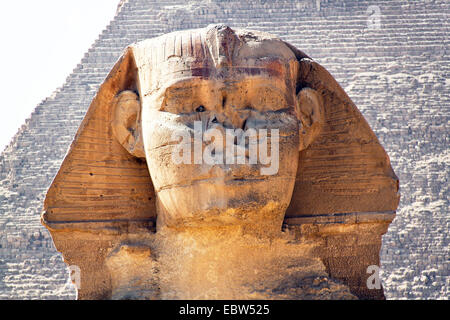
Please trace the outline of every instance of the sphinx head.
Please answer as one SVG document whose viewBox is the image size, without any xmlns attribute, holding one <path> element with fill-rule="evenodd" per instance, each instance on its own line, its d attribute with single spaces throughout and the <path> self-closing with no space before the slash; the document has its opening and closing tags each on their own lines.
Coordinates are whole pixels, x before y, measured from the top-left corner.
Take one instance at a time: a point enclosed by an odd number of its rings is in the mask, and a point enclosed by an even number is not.
<svg viewBox="0 0 450 320">
<path fill-rule="evenodd" d="M 357 108 L 332 76 L 319 64 L 291 45 L 269 34 L 231 29 L 225 26 L 213 26 L 202 29 L 182 31 L 143 41 L 128 47 L 105 80 L 93 101 L 65 159 L 47 194 L 43 218 L 45 222 L 105 220 L 125 223 L 146 221 L 152 224 L 156 216 L 158 226 L 180 227 L 242 224 L 271 226 L 279 230 L 283 221 L 296 217 L 340 213 L 387 211 L 398 203 L 398 181 L 390 165 L 388 156 Z"/>
<path fill-rule="evenodd" d="M 140 43 L 133 49 L 140 80 L 136 92 L 128 90 L 120 92 L 115 99 L 113 129 L 115 136 L 126 150 L 137 157 L 145 157 L 157 196 L 158 226 L 190 226 L 236 224 L 265 224 L 280 228 L 294 188 L 299 152 L 307 147 L 319 133 L 323 118 L 321 97 L 311 88 L 303 88 L 297 83 L 299 63 L 294 52 L 284 42 L 270 35 L 244 31 L 236 32 L 225 26 L 215 26 L 204 29 L 174 33 Z"/>
<path fill-rule="evenodd" d="M 209 227 L 238 226 L 230 231 L 242 230 L 241 226 L 260 235 L 279 233 L 282 223 L 313 233 L 313 238 L 355 231 L 355 223 L 366 229 L 371 221 L 377 235 L 384 233 L 398 204 L 398 180 L 390 165 L 389 158 L 365 120 L 349 97 L 325 68 L 289 44 L 269 34 L 231 29 L 225 26 L 215 26 L 202 29 L 181 31 L 130 45 L 114 66 L 94 98 L 62 164 L 47 193 L 41 221 L 51 231 L 55 244 L 70 264 L 83 266 L 81 297 L 103 297 L 111 287 L 127 286 L 133 277 L 152 279 L 149 243 L 178 239 L 186 239 L 173 230 L 180 227 L 189 236 L 198 230 L 206 231 L 194 234 L 208 246 L 219 238 L 210 235 L 242 235 Z M 360 284 L 367 276 L 365 271 L 355 278 Z M 155 218 L 157 227 L 167 230 L 153 235 Z M 111 274 L 121 274 L 108 286 Z M 151 291 L 159 286 L 150 281 Z M 105 260 L 109 271 L 105 272 Z"/>
</svg>

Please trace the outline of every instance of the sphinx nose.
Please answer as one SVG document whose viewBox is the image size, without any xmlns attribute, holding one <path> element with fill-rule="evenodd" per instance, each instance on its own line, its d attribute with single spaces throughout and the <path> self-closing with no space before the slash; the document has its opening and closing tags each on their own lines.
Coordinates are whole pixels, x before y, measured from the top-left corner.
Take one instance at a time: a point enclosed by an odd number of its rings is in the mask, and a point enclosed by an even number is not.
<svg viewBox="0 0 450 320">
<path fill-rule="evenodd" d="M 217 127 L 215 128 L 221 127 L 224 129 L 240 129 L 245 130 L 246 123 L 247 117 L 237 112 L 228 112 L 224 113 L 213 113 L 210 117 L 208 124 L 208 127 Z"/>
<path fill-rule="evenodd" d="M 245 126 L 248 115 L 239 105 L 232 104 L 227 102 L 225 98 L 224 98 L 221 106 L 217 108 L 211 115 L 211 122 L 213 123 L 222 125 L 224 128 L 237 129 L 241 129 L 245 130 Z"/>
</svg>

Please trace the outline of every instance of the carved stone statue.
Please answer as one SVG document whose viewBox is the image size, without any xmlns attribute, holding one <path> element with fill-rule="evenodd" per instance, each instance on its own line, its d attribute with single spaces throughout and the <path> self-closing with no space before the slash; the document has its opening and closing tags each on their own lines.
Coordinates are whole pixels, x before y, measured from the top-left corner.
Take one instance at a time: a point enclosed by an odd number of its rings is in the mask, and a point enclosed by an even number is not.
<svg viewBox="0 0 450 320">
<path fill-rule="evenodd" d="M 394 217 L 398 202 L 398 180 L 392 169 L 387 155 L 361 114 L 332 76 L 320 65 L 291 45 L 270 34 L 245 30 L 234 30 L 222 24 L 196 30 L 186 30 L 143 41 L 128 47 L 99 89 L 49 190 L 45 201 L 42 222 L 50 230 L 56 246 L 68 264 L 79 266 L 82 273 L 78 299 L 162 299 L 171 298 L 194 299 L 214 298 L 237 299 L 319 299 L 384 298 L 382 288 L 370 284 L 368 266 L 378 265 L 381 237 Z"/>
</svg>

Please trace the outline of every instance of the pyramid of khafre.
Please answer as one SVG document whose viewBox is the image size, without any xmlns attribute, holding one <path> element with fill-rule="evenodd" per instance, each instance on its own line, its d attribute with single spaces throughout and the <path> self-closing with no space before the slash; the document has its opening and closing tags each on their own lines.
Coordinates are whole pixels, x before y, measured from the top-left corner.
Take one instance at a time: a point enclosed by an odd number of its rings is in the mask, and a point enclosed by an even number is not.
<svg viewBox="0 0 450 320">
<path fill-rule="evenodd" d="M 401 183 L 401 200 L 397 215 L 383 239 L 381 255 L 382 279 L 387 299 L 450 298 L 449 251 L 449 187 L 450 55 L 449 24 L 450 4 L 447 0 L 406 1 L 398 0 L 363 1 L 357 0 L 257 0 L 253 1 L 223 0 L 175 0 L 171 1 L 123 0 L 115 18 L 102 34 L 64 84 L 50 97 L 37 106 L 0 157 L 0 299 L 70 299 L 75 298 L 75 290 L 68 280 L 68 272 L 47 231 L 40 223 L 40 214 L 45 193 L 58 169 L 95 92 L 123 50 L 128 44 L 175 30 L 197 28 L 213 23 L 225 23 L 232 27 L 246 27 L 276 34 L 299 48 L 325 66 L 339 82 L 361 111 L 386 149 Z"/>
</svg>

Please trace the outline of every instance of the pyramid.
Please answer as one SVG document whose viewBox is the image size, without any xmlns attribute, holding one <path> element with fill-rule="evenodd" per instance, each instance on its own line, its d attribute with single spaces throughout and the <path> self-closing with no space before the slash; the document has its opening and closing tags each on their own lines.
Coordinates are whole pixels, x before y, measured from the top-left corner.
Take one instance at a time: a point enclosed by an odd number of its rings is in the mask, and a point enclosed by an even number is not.
<svg viewBox="0 0 450 320">
<path fill-rule="evenodd" d="M 237 0 L 169 1 L 129 0 L 120 2 L 116 16 L 99 37 L 61 88 L 37 106 L 0 156 L 0 299 L 74 299 L 77 293 L 68 280 L 68 270 L 45 228 L 41 226 L 39 218 L 45 193 L 55 175 L 96 91 L 123 50 L 129 44 L 176 30 L 200 28 L 213 23 L 224 23 L 230 26 L 270 32 L 293 44 L 327 68 L 356 104 L 389 154 L 393 168 L 400 180 L 401 200 L 396 218 L 383 238 L 381 254 L 382 281 L 387 299 L 436 299 L 450 296 L 449 255 L 449 182 L 450 60 L 450 4 L 447 0 L 415 1 L 384 0 L 379 1 L 339 0 L 266 0 L 244 1 Z"/>
</svg>

